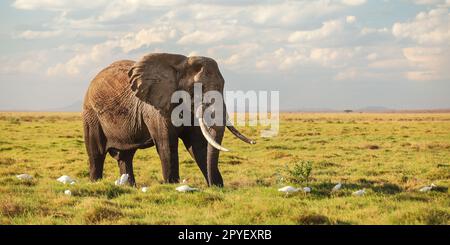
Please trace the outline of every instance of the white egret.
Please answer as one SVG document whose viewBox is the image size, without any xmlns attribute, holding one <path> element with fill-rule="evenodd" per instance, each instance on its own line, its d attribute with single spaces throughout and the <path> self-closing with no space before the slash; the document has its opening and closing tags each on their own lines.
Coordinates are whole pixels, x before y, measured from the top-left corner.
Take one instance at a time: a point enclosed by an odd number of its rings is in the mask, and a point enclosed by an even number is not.
<svg viewBox="0 0 450 245">
<path fill-rule="evenodd" d="M 366 193 L 365 189 L 361 189 L 363 190 L 359 190 L 352 193 L 353 195 L 358 196 L 362 196 Z"/>
<path fill-rule="evenodd" d="M 21 175 L 16 175 L 17 178 L 23 180 L 31 180 L 32 178 L 32 176 L 28 174 L 19 174 Z"/>
<path fill-rule="evenodd" d="M 187 185 L 183 185 L 178 187 L 175 189 L 179 192 L 191 192 L 196 191 L 199 189 L 197 188 L 193 188 Z"/>
<path fill-rule="evenodd" d="M 66 195 L 71 196 L 72 194 L 70 190 L 65 190 L 64 193 Z"/>
<path fill-rule="evenodd" d="M 277 190 L 280 192 L 282 192 L 286 193 L 287 196 L 288 194 L 297 192 L 302 188 L 297 188 L 290 186 L 287 186 L 283 187 Z"/>
<path fill-rule="evenodd" d="M 119 179 L 115 181 L 115 185 L 120 186 L 126 184 L 128 181 L 129 175 L 127 174 L 122 174 L 120 178 Z"/>
<path fill-rule="evenodd" d="M 75 182 L 75 180 L 70 177 L 66 175 L 64 175 L 60 177 L 56 180 L 64 184 L 72 184 L 72 186 Z"/>
<path fill-rule="evenodd" d="M 332 191 L 337 191 L 341 189 L 342 185 L 343 184 L 339 183 L 333 187 Z"/>
<path fill-rule="evenodd" d="M 145 193 L 146 192 L 148 191 L 148 187 L 143 187 L 142 186 L 141 191 Z"/>
<path fill-rule="evenodd" d="M 437 186 L 432 183 L 430 186 L 426 186 L 421 188 L 419 191 L 422 192 L 426 192 L 430 191 L 435 187 Z"/>
</svg>

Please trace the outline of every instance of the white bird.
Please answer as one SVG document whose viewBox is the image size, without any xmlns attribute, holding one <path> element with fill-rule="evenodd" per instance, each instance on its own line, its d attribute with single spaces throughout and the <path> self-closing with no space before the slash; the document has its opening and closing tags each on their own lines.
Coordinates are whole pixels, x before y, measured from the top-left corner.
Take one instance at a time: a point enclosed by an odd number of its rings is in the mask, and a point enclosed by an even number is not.
<svg viewBox="0 0 450 245">
<path fill-rule="evenodd" d="M 302 188 L 297 188 L 290 186 L 287 186 L 283 187 L 277 190 L 280 192 L 282 192 L 286 193 L 287 196 L 288 194 L 297 192 Z"/>
<path fill-rule="evenodd" d="M 343 184 L 339 183 L 333 187 L 332 191 L 337 191 L 341 189 L 342 185 Z"/>
<path fill-rule="evenodd" d="M 17 178 L 23 180 L 31 180 L 32 178 L 32 176 L 28 174 L 19 174 L 21 175 L 16 175 Z"/>
<path fill-rule="evenodd" d="M 70 177 L 66 175 L 64 175 L 60 177 L 56 180 L 64 184 L 68 184 L 68 183 L 73 185 L 75 182 L 75 180 L 74 180 Z"/>
<path fill-rule="evenodd" d="M 352 193 L 353 195 L 358 196 L 362 196 L 366 193 L 365 190 L 366 189 L 361 189 L 363 190 L 359 190 Z"/>
<path fill-rule="evenodd" d="M 66 195 L 71 196 L 71 194 L 72 194 L 70 190 L 65 190 L 64 193 Z"/>
<path fill-rule="evenodd" d="M 311 191 L 311 188 L 309 187 L 304 187 L 303 190 L 303 192 L 308 193 L 312 192 Z"/>
<path fill-rule="evenodd" d="M 146 192 L 148 191 L 148 187 L 143 187 L 142 186 L 141 191 L 145 193 Z"/>
<path fill-rule="evenodd" d="M 129 175 L 127 174 L 122 174 L 120 178 L 119 179 L 115 181 L 115 185 L 120 186 L 126 184 L 128 181 Z"/>
<path fill-rule="evenodd" d="M 427 192 L 431 190 L 432 190 L 433 187 L 435 187 L 437 186 L 432 183 L 430 186 L 423 187 L 418 191 L 423 192 Z"/>
<path fill-rule="evenodd" d="M 189 192 L 196 191 L 199 189 L 197 188 L 193 188 L 187 185 L 183 185 L 178 187 L 175 189 L 179 192 Z"/>
</svg>

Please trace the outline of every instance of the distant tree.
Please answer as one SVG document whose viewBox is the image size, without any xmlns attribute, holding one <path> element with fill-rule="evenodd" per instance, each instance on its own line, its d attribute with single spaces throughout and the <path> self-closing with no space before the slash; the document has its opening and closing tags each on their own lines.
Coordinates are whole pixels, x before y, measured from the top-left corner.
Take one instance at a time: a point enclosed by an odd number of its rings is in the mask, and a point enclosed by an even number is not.
<svg viewBox="0 0 450 245">
<path fill-rule="evenodd" d="M 354 111 L 352 110 L 347 110 L 349 109 L 343 111 L 346 113 L 350 113 Z"/>
</svg>

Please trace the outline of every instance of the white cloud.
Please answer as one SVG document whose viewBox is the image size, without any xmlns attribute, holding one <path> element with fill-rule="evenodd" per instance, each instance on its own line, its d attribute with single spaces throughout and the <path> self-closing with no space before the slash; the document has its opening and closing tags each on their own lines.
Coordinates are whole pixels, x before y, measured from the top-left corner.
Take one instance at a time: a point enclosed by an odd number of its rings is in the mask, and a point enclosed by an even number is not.
<svg viewBox="0 0 450 245">
<path fill-rule="evenodd" d="M 400 58 L 390 58 L 378 60 L 369 60 L 373 62 L 368 64 L 368 67 L 373 69 L 385 71 L 401 71 L 407 69 L 408 65 L 408 62 L 402 57 Z"/>
<path fill-rule="evenodd" d="M 364 83 L 370 81 L 396 81 L 401 78 L 397 73 L 397 71 L 387 71 L 379 72 L 372 70 L 365 69 L 360 67 L 350 67 L 338 72 L 334 77 L 334 80 L 345 82 L 346 81 L 355 81 Z"/>
<path fill-rule="evenodd" d="M 450 67 L 450 52 L 448 48 L 447 49 L 431 47 L 430 48 L 418 47 L 403 48 L 403 53 L 405 57 L 408 61 L 413 69 L 407 72 L 406 75 L 408 79 L 413 80 L 425 81 L 428 80 L 437 80 L 450 79 L 450 72 L 448 68 Z"/>
<path fill-rule="evenodd" d="M 105 0 L 86 1 L 84 0 L 15 0 L 12 4 L 12 6 L 18 9 L 29 10 L 34 10 L 38 9 L 47 10 L 59 10 L 80 9 L 89 9 L 96 8 L 103 5 L 109 1 Z"/>
<path fill-rule="evenodd" d="M 359 70 L 355 68 L 348 68 L 343 71 L 337 73 L 334 77 L 334 79 L 340 81 L 349 80 L 353 80 L 361 76 Z"/>
<path fill-rule="evenodd" d="M 332 35 L 337 32 L 341 31 L 343 27 L 342 22 L 338 20 L 331 20 L 333 21 L 328 21 L 323 23 L 321 27 L 318 29 L 307 31 L 298 31 L 294 32 L 289 36 L 288 41 L 294 43 L 294 42 L 311 41 L 319 41 L 324 39 Z"/>
<path fill-rule="evenodd" d="M 318 48 L 311 50 L 310 57 L 313 60 L 317 61 L 321 63 L 325 66 L 328 65 L 333 62 L 338 58 L 338 51 L 334 49 L 330 49 L 326 48 L 325 49 L 321 48 Z"/>
<path fill-rule="evenodd" d="M 276 1 L 267 3 L 263 3 L 256 1 L 251 3 L 250 5 L 246 2 L 225 1 L 222 3 L 216 1 L 211 3 L 199 2 L 191 4 L 183 4 L 178 8 L 174 7 L 165 15 L 172 20 L 178 18 L 187 18 L 195 20 L 216 20 L 220 19 L 222 23 L 236 23 L 255 24 L 259 26 L 276 27 L 283 27 L 294 26 L 302 23 L 308 21 L 326 18 L 327 15 L 335 13 L 351 6 L 347 6 L 337 1 L 322 0 L 316 1 L 298 0 L 300 1 Z"/>
<path fill-rule="evenodd" d="M 27 40 L 36 39 L 44 39 L 56 37 L 62 34 L 62 31 L 60 30 L 48 31 L 36 31 L 29 30 L 22 32 L 16 36 L 16 38 L 27 39 Z"/>
<path fill-rule="evenodd" d="M 85 32 L 89 30 L 92 30 L 99 31 L 102 26 L 94 17 L 90 17 L 79 19 L 73 19 L 69 17 L 69 12 L 67 11 L 61 11 L 60 14 L 53 19 L 50 25 L 55 29 L 62 30 L 76 30 L 78 34 L 81 31 Z"/>
<path fill-rule="evenodd" d="M 93 1 L 83 0 L 15 0 L 12 4 L 12 6 L 18 9 L 29 10 L 49 10 L 53 11 L 68 10 L 93 9 L 100 8 L 104 8 L 104 12 L 101 16 L 103 20 L 108 20 L 132 13 L 136 11 L 139 7 L 140 8 L 171 6 L 183 3 L 183 0 L 108 0 L 97 0 Z"/>
<path fill-rule="evenodd" d="M 311 50 L 310 55 L 311 61 L 318 62 L 321 66 L 336 69 L 338 70 L 349 66 L 353 63 L 357 64 L 364 60 L 362 55 L 363 51 L 361 47 L 344 47 L 340 48 L 315 48 Z"/>
<path fill-rule="evenodd" d="M 428 12 L 423 12 L 419 13 L 413 21 L 404 23 L 395 23 L 392 28 L 392 32 L 395 37 L 400 38 L 406 39 L 410 39 L 420 44 L 426 45 L 439 44 L 446 44 L 450 43 L 450 16 L 447 8 L 439 8 L 431 10 L 427 13 Z"/>
<path fill-rule="evenodd" d="M 250 67 L 254 66 L 253 58 L 260 52 L 264 51 L 263 47 L 257 43 L 248 42 L 250 43 L 244 43 L 233 45 L 219 45 L 213 49 L 209 49 L 209 53 L 213 55 L 218 57 L 218 62 L 227 66 L 227 68 L 234 70 L 248 69 Z M 225 58 L 221 58 L 222 56 L 226 56 Z"/>
<path fill-rule="evenodd" d="M 372 61 L 377 59 L 378 58 L 378 54 L 376 53 L 369 53 L 371 54 L 367 55 L 367 60 Z"/>
<path fill-rule="evenodd" d="M 415 19 L 409 22 L 399 23 L 394 24 L 392 30 L 393 35 L 399 39 L 407 39 L 416 46 L 402 48 L 402 50 L 405 61 L 408 62 L 407 69 L 405 73 L 405 77 L 410 80 L 424 81 L 435 80 L 450 80 L 450 72 L 448 68 L 450 66 L 450 48 L 448 44 L 450 43 L 450 16 L 447 8 L 443 7 L 439 7 L 426 12 L 421 12 L 416 15 Z M 431 4 L 431 1 L 420 1 L 421 4 Z"/>
<path fill-rule="evenodd" d="M 346 18 L 346 22 L 349 24 L 351 24 L 355 22 L 356 22 L 356 17 L 354 16 L 347 16 Z"/>
<path fill-rule="evenodd" d="M 260 5 L 254 8 L 245 10 L 251 17 L 253 22 L 258 24 L 279 25 L 285 26 L 295 24 L 303 20 L 307 20 L 311 18 L 316 18 L 320 16 L 324 16 L 342 9 L 340 5 L 331 1 L 296 1 L 288 2 L 289 1 L 273 4 Z"/>
<path fill-rule="evenodd" d="M 271 52 L 261 53 L 255 60 L 254 67 L 251 69 L 255 69 L 261 72 L 270 72 L 283 71 L 283 72 L 295 69 L 300 65 L 305 64 L 309 58 L 308 59 L 309 54 L 307 49 L 293 49 L 295 50 L 290 49 L 288 50 L 284 48 L 279 48 Z"/>
<path fill-rule="evenodd" d="M 168 27 L 159 27 L 155 28 L 143 29 L 135 33 L 129 33 L 123 36 L 100 43 L 95 45 L 90 48 L 83 50 L 78 50 L 76 55 L 66 62 L 59 63 L 47 69 L 47 74 L 51 76 L 63 74 L 67 74 L 73 76 L 79 75 L 83 69 L 88 69 L 92 66 L 104 65 L 105 62 L 113 60 L 115 56 L 119 56 L 124 53 L 128 53 L 134 50 L 144 47 L 148 47 L 154 44 L 162 43 L 172 38 L 176 38 L 176 30 Z"/>
<path fill-rule="evenodd" d="M 117 0 L 92 4 L 82 7 L 92 9 L 97 8 L 92 15 L 81 17 L 71 11 L 82 1 L 14 1 L 14 6 L 23 9 L 38 9 L 59 10 L 60 12 L 51 24 L 44 26 L 49 30 L 41 31 L 25 31 L 16 36 L 25 39 L 52 38 L 62 35 L 72 37 L 102 37 L 105 41 L 94 44 L 87 44 L 75 50 L 70 49 L 56 50 L 59 52 L 72 53 L 71 57 L 50 66 L 47 70 L 48 75 L 67 74 L 73 76 L 85 75 L 87 71 L 109 63 L 118 58 L 128 57 L 130 53 L 145 48 L 144 54 L 153 50 L 169 51 L 165 48 L 189 54 L 212 56 L 223 66 L 234 71 L 251 70 L 262 71 L 297 71 L 305 66 L 317 69 L 327 69 L 338 80 L 352 79 L 373 76 L 370 70 L 396 72 L 409 78 L 443 78 L 442 69 L 433 69 L 422 62 L 413 59 L 411 53 L 404 50 L 402 44 L 396 44 L 391 47 L 396 55 L 391 55 L 384 51 L 386 43 L 393 36 L 415 42 L 419 45 L 442 45 L 448 38 L 444 31 L 448 18 L 448 11 L 442 8 L 419 14 L 412 22 L 396 23 L 392 29 L 380 27 L 361 26 L 360 21 L 353 15 L 347 15 L 352 8 L 367 3 L 363 0 L 321 1 L 279 1 L 267 3 L 254 2 L 251 6 L 237 2 L 187 3 L 182 0 L 166 1 L 134 0 Z M 119 21 L 125 16 L 133 16 L 141 22 L 131 24 Z M 156 16 L 139 19 L 137 14 L 149 11 Z M 307 29 L 312 23 L 323 23 L 315 29 Z M 366 46 L 369 39 L 371 44 Z"/>
<path fill-rule="evenodd" d="M 195 44 L 200 45 L 205 44 L 209 44 L 213 43 L 218 42 L 224 39 L 228 36 L 232 34 L 222 30 L 220 31 L 202 31 L 198 30 L 191 33 L 188 33 L 184 35 L 179 39 L 177 43 L 183 45 Z"/>
<path fill-rule="evenodd" d="M 440 3 L 445 2 L 445 0 L 444 1 L 442 0 L 412 0 L 415 4 L 422 5 L 434 5 Z"/>
<path fill-rule="evenodd" d="M 366 0 L 342 0 L 343 3 L 347 5 L 354 6 L 356 6 L 361 5 L 366 3 Z"/>
<path fill-rule="evenodd" d="M 13 74 L 17 76 L 21 74 L 35 74 L 39 72 L 43 68 L 44 64 L 48 61 L 48 56 L 47 52 L 43 51 L 39 51 L 37 52 L 32 52 L 16 57 L 4 57 L 0 58 L 0 74 L 9 74 L 9 75 Z"/>
<path fill-rule="evenodd" d="M 143 29 L 136 33 L 130 33 L 121 38 L 119 45 L 123 50 L 126 53 L 139 48 L 143 47 L 147 47 L 153 44 L 166 42 L 167 40 L 176 36 L 177 32 L 175 29 L 171 29 L 167 27 L 160 27 L 156 28 Z"/>
<path fill-rule="evenodd" d="M 288 55 L 279 63 L 278 68 L 276 65 L 275 67 L 282 71 L 292 70 L 299 67 L 301 64 L 305 63 L 305 62 L 307 58 L 301 51 L 296 51 Z"/>
<path fill-rule="evenodd" d="M 365 27 L 361 29 L 360 33 L 361 35 L 376 34 L 384 34 L 389 32 L 390 31 L 386 28 L 381 28 L 377 29 L 375 28 Z"/>
<path fill-rule="evenodd" d="M 314 67 L 319 69 L 325 67 L 330 70 L 337 70 L 342 69 L 348 66 L 353 58 L 362 51 L 358 48 L 324 48 L 302 47 L 288 49 L 281 48 L 269 53 L 262 54 L 256 58 L 256 62 L 254 67 L 260 71 L 295 71 L 298 69 L 304 67 Z"/>
<path fill-rule="evenodd" d="M 366 88 L 387 89 L 392 96 L 391 101 L 408 100 L 407 95 L 418 95 L 416 81 L 432 81 L 424 84 L 424 94 L 438 88 L 442 94 L 449 85 L 444 82 L 450 80 L 450 60 L 448 28 L 450 0 L 415 0 L 399 1 L 385 0 L 376 7 L 364 0 L 282 0 L 266 1 L 220 0 L 216 1 L 156 0 L 92 0 L 14 0 L 10 5 L 18 9 L 19 15 L 4 15 L 5 31 L 14 30 L 15 35 L 4 36 L 6 45 L 15 42 L 0 59 L 1 80 L 6 81 L 12 76 L 23 84 L 35 77 L 51 82 L 61 82 L 71 86 L 57 86 L 59 90 L 71 90 L 72 98 L 79 98 L 84 91 L 86 83 L 99 71 L 107 65 L 119 59 L 137 59 L 148 52 L 170 52 L 191 55 L 209 56 L 217 60 L 226 77 L 228 86 L 245 89 L 251 86 L 270 89 L 272 78 L 278 78 L 276 87 L 292 98 L 293 104 L 305 99 L 297 91 L 302 88 L 313 88 L 318 92 L 304 93 L 314 96 L 320 93 L 327 95 L 334 89 L 345 89 L 362 92 L 350 97 L 372 98 L 371 90 Z M 30 54 L 28 50 L 44 50 L 46 55 Z M 379 103 L 388 103 L 384 94 L 379 97 Z M 387 18 L 382 18 L 385 14 L 401 12 L 401 15 L 391 15 Z M 326 96 L 328 103 L 340 95 Z M 249 85 L 241 83 L 241 74 Z M 448 104 L 448 99 L 436 98 Z M 404 82 L 411 80 L 411 86 Z"/>
<path fill-rule="evenodd" d="M 179 5 L 183 5 L 184 0 L 113 0 L 109 1 L 104 11 L 98 18 L 99 21 L 107 21 L 119 18 L 120 17 L 134 13 L 139 10 L 143 10 L 151 8 L 172 6 Z"/>
<path fill-rule="evenodd" d="M 115 53 L 114 49 L 120 46 L 118 40 L 112 40 L 102 43 L 98 44 L 84 51 L 79 51 L 74 57 L 70 58 L 67 62 L 59 63 L 47 69 L 47 75 L 51 76 L 62 75 L 67 75 L 74 76 L 78 75 L 83 71 L 85 72 L 102 65 L 106 65 L 109 60 L 110 64 Z"/>
</svg>

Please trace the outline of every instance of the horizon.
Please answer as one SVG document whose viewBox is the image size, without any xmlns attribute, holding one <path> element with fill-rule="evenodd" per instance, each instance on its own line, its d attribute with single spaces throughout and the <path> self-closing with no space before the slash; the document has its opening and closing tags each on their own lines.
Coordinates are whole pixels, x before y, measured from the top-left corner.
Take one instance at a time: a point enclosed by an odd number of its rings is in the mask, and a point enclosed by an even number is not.
<svg viewBox="0 0 450 245">
<path fill-rule="evenodd" d="M 397 108 L 392 108 L 381 106 L 366 106 L 364 107 L 340 109 L 326 107 L 322 108 L 311 108 L 283 109 L 278 110 L 281 113 L 346 113 L 398 113 L 421 112 L 425 113 L 429 112 L 434 113 L 450 113 L 450 107 L 446 108 L 411 108 L 407 109 Z M 72 113 L 82 112 L 82 101 L 78 101 L 64 107 L 54 108 L 46 108 L 34 110 L 24 109 L 15 109 L 11 110 L 5 109 L 0 109 L 0 112 L 28 112 L 32 113 L 35 112 L 39 113 L 40 112 L 44 113 L 47 112 L 51 113 L 64 112 L 62 113 L 69 112 L 67 113 L 74 112 Z M 248 108 L 244 110 L 236 110 L 235 113 L 253 113 L 258 112 Z"/>
</svg>

